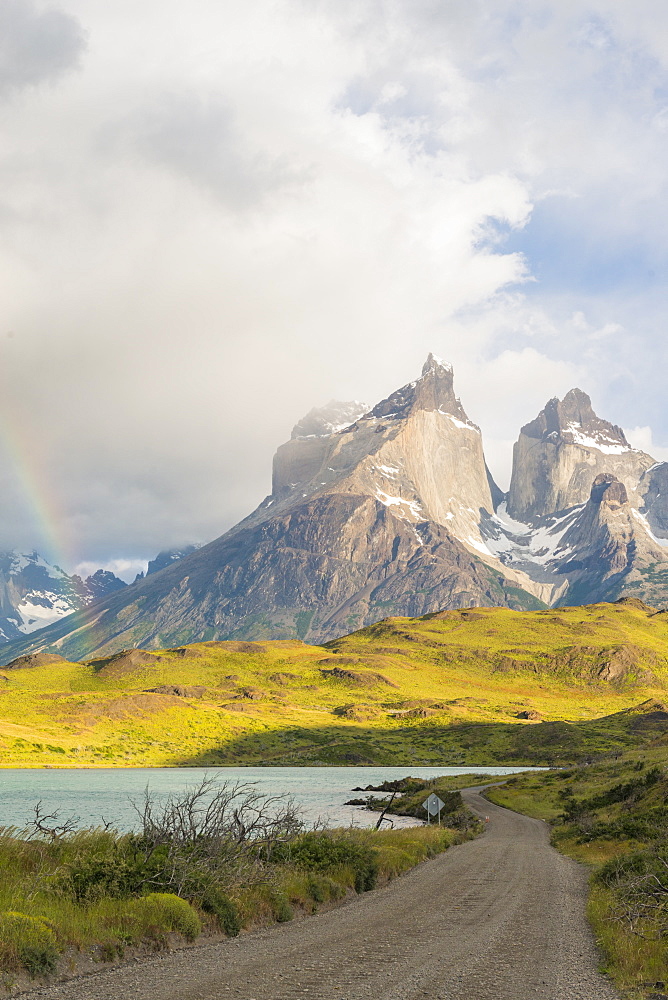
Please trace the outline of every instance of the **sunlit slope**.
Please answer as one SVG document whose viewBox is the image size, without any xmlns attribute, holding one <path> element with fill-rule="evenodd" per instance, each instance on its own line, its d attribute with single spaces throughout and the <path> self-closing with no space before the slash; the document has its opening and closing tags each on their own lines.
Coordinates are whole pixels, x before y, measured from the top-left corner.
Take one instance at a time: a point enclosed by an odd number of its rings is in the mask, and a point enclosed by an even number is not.
<svg viewBox="0 0 668 1000">
<path fill-rule="evenodd" d="M 0 682 L 0 748 L 5 766 L 163 765 L 373 763 L 401 765 L 498 762 L 545 763 L 574 760 L 605 750 L 644 744 L 661 737 L 668 719 L 662 702 L 668 699 L 668 615 L 653 613 L 637 601 L 533 612 L 496 608 L 450 611 L 418 619 L 392 618 L 320 647 L 295 641 L 247 642 L 205 642 L 158 652 L 136 650 L 78 664 L 43 654 L 5 667 Z"/>
</svg>

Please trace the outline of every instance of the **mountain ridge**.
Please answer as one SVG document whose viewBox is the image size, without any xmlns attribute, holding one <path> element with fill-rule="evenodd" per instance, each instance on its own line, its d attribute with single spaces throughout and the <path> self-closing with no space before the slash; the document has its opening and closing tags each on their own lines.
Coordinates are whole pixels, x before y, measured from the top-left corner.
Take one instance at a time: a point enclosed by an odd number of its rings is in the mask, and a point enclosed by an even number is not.
<svg viewBox="0 0 668 1000">
<path fill-rule="evenodd" d="M 574 388 L 562 400 L 554 399 L 521 430 L 515 449 L 510 492 L 506 496 L 496 485 L 486 463 L 480 429 L 468 416 L 454 389 L 453 368 L 430 354 L 419 376 L 370 408 L 356 401 L 313 409 L 295 425 L 290 440 L 276 449 L 271 495 L 226 534 L 97 604 L 6 650 L 6 656 L 43 648 L 78 658 L 136 644 L 150 648 L 204 639 L 304 638 L 319 643 L 392 614 L 420 615 L 438 610 L 476 605 L 529 608 L 618 597 L 626 592 L 662 603 L 668 598 L 668 548 L 660 532 L 668 533 L 668 513 L 662 485 L 668 485 L 668 466 L 631 447 L 621 428 L 597 416 L 586 393 Z"/>
</svg>

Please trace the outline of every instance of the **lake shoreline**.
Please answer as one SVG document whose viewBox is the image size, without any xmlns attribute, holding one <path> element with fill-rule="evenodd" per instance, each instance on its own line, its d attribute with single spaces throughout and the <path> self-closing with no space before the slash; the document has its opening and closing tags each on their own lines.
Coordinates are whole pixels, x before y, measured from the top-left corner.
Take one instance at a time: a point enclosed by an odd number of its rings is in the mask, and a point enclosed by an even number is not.
<svg viewBox="0 0 668 1000">
<path fill-rule="evenodd" d="M 333 826 L 370 826 L 376 819 L 361 807 L 345 807 L 354 788 L 410 777 L 425 779 L 475 774 L 495 776 L 517 773 L 528 769 L 515 766 L 476 767 L 444 766 L 366 767 L 357 765 L 320 767 L 256 767 L 251 766 L 200 768 L 5 768 L 0 771 L 0 826 L 23 826 L 31 821 L 34 803 L 41 801 L 43 809 L 48 812 L 58 810 L 63 817 L 75 816 L 81 828 L 96 826 L 110 819 L 122 830 L 134 829 L 137 813 L 132 802 L 141 802 L 148 786 L 151 794 L 160 799 L 193 786 L 205 777 L 213 778 L 218 782 L 252 783 L 264 794 L 289 796 L 300 808 L 307 825 L 324 821 Z"/>
</svg>

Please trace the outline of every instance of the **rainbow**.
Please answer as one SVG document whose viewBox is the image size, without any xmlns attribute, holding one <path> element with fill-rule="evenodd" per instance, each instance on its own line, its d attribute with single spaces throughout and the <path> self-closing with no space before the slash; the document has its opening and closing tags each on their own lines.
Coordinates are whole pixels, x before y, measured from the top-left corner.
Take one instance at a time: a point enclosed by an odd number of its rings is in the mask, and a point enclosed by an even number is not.
<svg viewBox="0 0 668 1000">
<path fill-rule="evenodd" d="M 16 415 L 3 408 L 0 411 L 0 445 L 17 482 L 34 532 L 36 549 L 51 563 L 62 568 L 70 567 L 75 560 L 75 549 L 67 530 L 67 518 L 56 501 L 56 493 L 48 479 L 43 463 L 39 463 L 39 448 L 29 435 Z"/>
</svg>

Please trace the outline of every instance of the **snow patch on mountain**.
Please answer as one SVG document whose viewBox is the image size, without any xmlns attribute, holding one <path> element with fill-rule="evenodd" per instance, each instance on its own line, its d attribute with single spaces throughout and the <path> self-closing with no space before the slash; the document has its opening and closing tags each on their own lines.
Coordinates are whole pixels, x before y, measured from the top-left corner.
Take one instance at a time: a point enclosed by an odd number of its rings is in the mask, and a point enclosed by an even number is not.
<svg viewBox="0 0 668 1000">
<path fill-rule="evenodd" d="M 512 518 L 507 512 L 505 500 L 490 519 L 483 523 L 482 532 L 486 548 L 490 554 L 496 556 L 506 565 L 513 565 L 533 576 L 531 567 L 543 568 L 567 558 L 570 554 L 569 550 L 561 546 L 562 538 L 580 514 L 583 505 L 578 506 L 561 515 L 547 519 L 539 525 L 533 526 Z"/>
<path fill-rule="evenodd" d="M 407 508 L 411 515 L 417 519 L 421 518 L 422 505 L 418 501 L 412 500 L 408 500 L 398 496 L 391 496 L 385 492 L 379 489 L 375 495 L 377 500 L 388 507 L 396 506 L 400 508 L 403 507 Z M 398 516 L 405 516 L 405 512 L 401 510 L 397 511 Z"/>
<path fill-rule="evenodd" d="M 634 450 L 629 445 L 625 444 L 614 438 L 603 433 L 597 433 L 595 437 L 588 434 L 583 431 L 580 424 L 572 420 L 566 425 L 565 432 L 570 434 L 573 439 L 573 443 L 589 448 L 594 448 L 603 453 L 609 455 L 626 453 Z"/>
<path fill-rule="evenodd" d="M 35 567 L 44 570 L 50 578 L 64 580 L 69 579 L 68 575 L 59 567 L 48 563 L 38 552 L 34 551 L 30 554 L 13 552 L 7 554 L 9 561 L 9 572 L 13 575 L 17 575 L 29 567 Z"/>
<path fill-rule="evenodd" d="M 452 414 L 445 411 L 440 407 L 437 412 L 449 419 L 457 428 L 474 430 L 476 433 L 480 433 L 480 428 L 470 421 L 463 421 Z"/>
<path fill-rule="evenodd" d="M 652 541 L 663 548 L 668 548 L 668 538 L 663 537 L 659 537 L 653 532 L 647 519 L 641 512 L 636 509 L 632 509 L 632 515 L 642 526 Z"/>
<path fill-rule="evenodd" d="M 60 567 L 50 564 L 45 558 L 35 551 L 27 553 L 11 551 L 0 553 L 0 643 L 13 640 L 41 629 L 93 603 L 115 590 L 127 586 L 111 572 L 99 570 L 85 579 L 76 574 L 70 576 Z"/>
<path fill-rule="evenodd" d="M 71 601 L 53 592 L 45 591 L 38 595 L 33 593 L 15 607 L 20 617 L 20 623 L 16 622 L 20 632 L 27 634 L 51 624 L 78 609 Z"/>
</svg>

